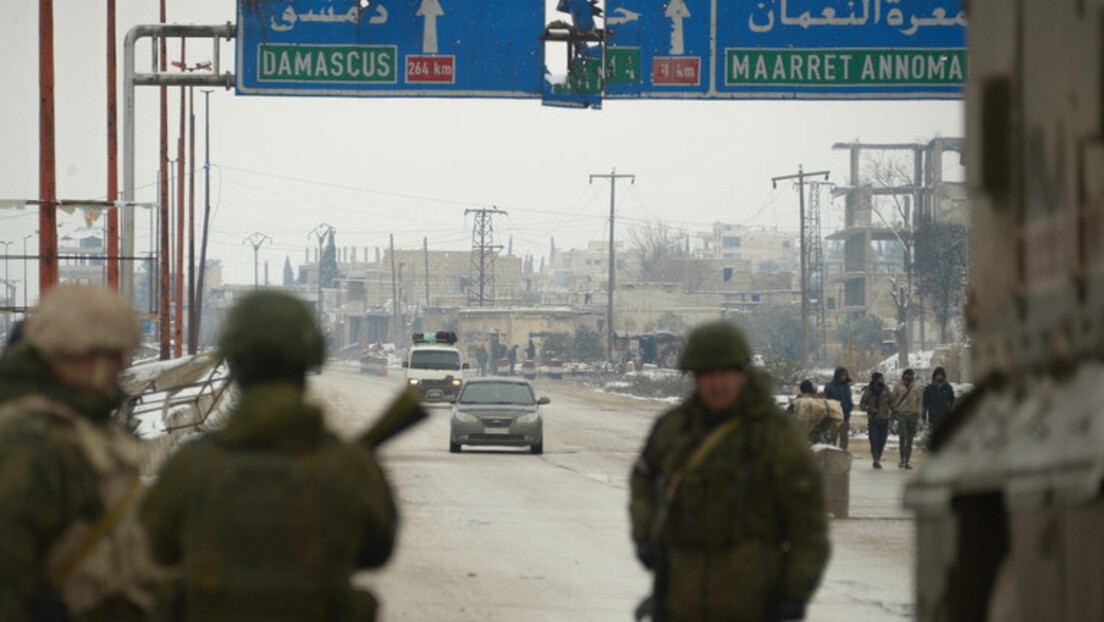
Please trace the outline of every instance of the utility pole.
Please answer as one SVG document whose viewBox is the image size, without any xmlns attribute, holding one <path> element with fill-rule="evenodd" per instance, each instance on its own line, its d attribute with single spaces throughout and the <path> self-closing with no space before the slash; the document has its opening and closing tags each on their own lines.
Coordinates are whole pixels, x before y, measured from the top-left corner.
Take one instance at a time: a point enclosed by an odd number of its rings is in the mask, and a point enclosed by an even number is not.
<svg viewBox="0 0 1104 622">
<path fill-rule="evenodd" d="M 199 333 L 201 328 L 204 289 L 209 218 L 210 214 L 210 132 L 209 95 L 214 90 L 206 89 L 202 91 L 205 97 L 205 184 L 204 215 L 200 251 L 199 274 L 196 289 L 195 329 L 190 335 L 192 340 L 189 347 L 192 352 L 197 351 Z"/>
<path fill-rule="evenodd" d="M 425 303 L 428 308 L 430 304 L 429 267 L 428 246 L 428 238 L 424 236 L 423 241 L 424 267 L 425 271 Z"/>
<path fill-rule="evenodd" d="M 801 242 L 800 263 L 800 270 L 802 337 L 802 367 L 808 367 L 808 300 L 807 277 L 807 247 L 805 232 L 805 222 L 804 183 L 806 178 L 823 176 L 827 181 L 830 171 L 822 171 L 807 173 L 803 172 L 803 167 L 799 165 L 797 174 L 772 177 L 772 187 L 777 188 L 777 181 L 792 179 L 797 179 L 799 198 L 800 237 Z"/>
<path fill-rule="evenodd" d="M 393 333 L 394 335 L 394 343 L 398 348 L 401 338 L 401 328 L 399 325 L 398 302 L 394 242 L 393 233 L 390 236 L 390 254 L 392 290 L 392 312 L 394 327 Z"/>
<path fill-rule="evenodd" d="M 39 197 L 41 201 L 39 212 L 39 258 L 40 262 L 39 287 L 40 295 L 58 280 L 57 247 L 55 141 L 55 96 L 53 0 L 39 0 L 39 88 L 40 104 L 39 127 L 40 148 L 39 157 Z M 26 292 L 27 284 L 25 279 L 24 286 Z"/>
<path fill-rule="evenodd" d="M 8 256 L 9 254 L 8 247 L 15 242 L 9 241 L 0 241 L 0 244 L 4 245 L 4 315 L 5 341 L 7 341 L 10 331 L 10 318 L 11 308 L 14 307 L 14 303 L 8 270 L 9 260 Z"/>
<path fill-rule="evenodd" d="M 613 338 L 614 334 L 613 323 L 613 315 L 615 280 L 614 220 L 615 214 L 615 190 L 617 178 L 630 178 L 630 183 L 635 184 L 635 174 L 617 174 L 614 167 L 609 174 L 590 174 L 590 184 L 597 178 L 608 179 L 610 183 L 609 247 L 608 303 L 607 308 L 607 360 L 613 362 Z"/>
<path fill-rule="evenodd" d="M 194 96 L 193 89 L 190 85 L 188 90 L 189 102 L 189 162 L 191 166 L 188 193 L 189 197 L 188 236 L 188 333 L 187 338 L 189 355 L 196 355 L 196 319 L 198 315 L 196 308 L 195 265 L 195 131 Z"/>
<path fill-rule="evenodd" d="M 259 287 L 258 272 L 258 256 L 260 247 L 266 242 L 272 243 L 272 239 L 268 236 L 259 232 L 255 232 L 243 240 L 243 244 L 248 243 L 252 245 L 254 252 L 254 285 L 255 289 Z"/>
<path fill-rule="evenodd" d="M 107 188 L 107 202 L 115 202 L 118 198 L 118 182 L 117 159 L 118 144 L 117 137 L 117 91 L 116 56 L 116 0 L 107 0 Z M 107 255 L 107 286 L 115 292 L 119 293 L 119 216 L 117 207 L 109 207 L 107 211 L 106 251 Z M 128 303 L 132 306 L 133 302 L 128 299 Z"/>
<path fill-rule="evenodd" d="M 29 315 L 28 296 L 29 282 L 27 278 L 27 266 L 28 262 L 27 247 L 27 241 L 32 237 L 39 234 L 39 230 L 32 233 L 25 235 L 23 239 L 23 261 L 24 265 L 23 284 L 23 311 L 25 319 Z M 40 290 L 40 297 L 42 292 Z"/>
<path fill-rule="evenodd" d="M 494 289 L 495 281 L 494 272 L 495 252 L 503 247 L 493 244 L 493 215 L 498 214 L 507 215 L 505 211 L 493 207 L 478 209 L 466 209 L 464 214 L 475 213 L 473 228 L 471 259 L 471 271 L 478 273 L 478 306 L 482 307 L 487 302 L 494 303 L 495 295 Z"/>
<path fill-rule="evenodd" d="M 323 299 L 322 276 L 323 244 L 323 240 L 328 236 L 332 236 L 336 230 L 333 227 L 325 223 L 321 223 L 308 234 L 308 239 L 311 237 L 317 237 L 319 246 L 318 259 L 318 294 L 317 309 L 319 328 L 322 329 L 323 315 Z"/>
</svg>

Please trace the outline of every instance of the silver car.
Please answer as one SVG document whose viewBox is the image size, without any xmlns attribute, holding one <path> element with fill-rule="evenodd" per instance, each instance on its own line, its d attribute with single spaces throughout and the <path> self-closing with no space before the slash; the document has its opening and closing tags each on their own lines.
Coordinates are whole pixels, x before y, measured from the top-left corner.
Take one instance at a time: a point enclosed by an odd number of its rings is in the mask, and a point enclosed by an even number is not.
<svg viewBox="0 0 1104 622">
<path fill-rule="evenodd" d="M 524 379 L 488 377 L 467 380 L 456 397 L 452 413 L 449 449 L 452 453 L 460 452 L 463 445 L 506 446 L 528 446 L 533 454 L 543 453 L 543 422 L 539 405 L 551 403 L 548 397 L 537 398 L 530 383 Z"/>
</svg>

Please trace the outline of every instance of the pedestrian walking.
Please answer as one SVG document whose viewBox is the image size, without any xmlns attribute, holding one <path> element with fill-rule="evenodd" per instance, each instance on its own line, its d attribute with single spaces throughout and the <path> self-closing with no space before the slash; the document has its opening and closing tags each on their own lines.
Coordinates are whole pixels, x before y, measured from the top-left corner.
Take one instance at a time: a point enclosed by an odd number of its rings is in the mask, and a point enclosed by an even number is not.
<svg viewBox="0 0 1104 622">
<path fill-rule="evenodd" d="M 836 367 L 832 381 L 825 385 L 823 393 L 827 399 L 839 401 L 843 415 L 843 422 L 839 438 L 839 447 L 846 450 L 849 446 L 850 426 L 850 418 L 854 405 L 851 390 L 851 380 L 847 369 L 843 367 Z"/>
<path fill-rule="evenodd" d="M 514 344 L 508 351 L 507 356 L 509 363 L 509 375 L 513 376 L 515 372 L 515 368 L 517 357 L 518 345 Z"/>
<path fill-rule="evenodd" d="M 483 344 L 480 344 L 476 352 L 476 356 L 479 376 L 485 376 L 487 373 L 488 357 L 488 353 Z"/>
<path fill-rule="evenodd" d="M 19 622 L 54 620 L 133 622 L 146 619 L 152 611 L 155 574 L 135 508 L 145 489 L 138 475 L 142 453 L 136 440 L 111 418 L 125 398 L 118 381 L 141 337 L 131 307 L 109 290 L 87 286 L 59 285 L 48 290 L 24 326 L 22 338 L 6 347 L 0 359 L 0 621 Z"/>
<path fill-rule="evenodd" d="M 805 606 L 818 584 L 829 554 L 825 499 L 819 470 L 802 430 L 774 404 L 769 378 L 751 365 L 751 349 L 734 324 L 724 320 L 701 325 L 691 333 L 679 365 L 694 375 L 695 393 L 658 418 L 632 471 L 630 514 L 638 559 L 655 574 L 653 594 L 636 610 L 638 619 L 650 614 L 655 621 L 755 621 L 804 619 Z"/>
<path fill-rule="evenodd" d="M 882 469 L 881 459 L 887 439 L 891 414 L 893 395 L 892 389 L 886 386 L 884 376 L 881 372 L 874 372 L 867 386 L 862 393 L 860 401 L 860 409 L 868 414 L 868 431 L 870 446 L 873 462 L 873 468 Z"/>
<path fill-rule="evenodd" d="M 943 367 L 938 367 L 933 371 L 932 382 L 923 390 L 922 413 L 924 422 L 933 427 L 937 425 L 953 406 L 955 399 L 954 389 L 946 380 L 946 375 Z"/>
<path fill-rule="evenodd" d="M 916 386 L 914 379 L 915 375 L 913 369 L 906 369 L 894 390 L 894 396 L 893 416 L 896 420 L 900 446 L 899 453 L 900 457 L 898 468 L 903 469 L 912 469 L 910 462 L 913 446 L 913 442 L 917 431 L 922 405 L 922 393 Z"/>
<path fill-rule="evenodd" d="M 535 360 L 536 354 L 536 347 L 531 337 L 528 341 L 526 352 L 528 360 Z"/>
<path fill-rule="evenodd" d="M 383 565 L 389 557 L 394 541 L 397 514 L 388 484 L 371 451 L 362 445 L 343 443 L 324 428 L 322 410 L 304 401 L 306 371 L 324 361 L 323 338 L 305 304 L 286 294 L 262 290 L 245 296 L 231 311 L 220 334 L 219 347 L 241 392 L 226 426 L 184 446 L 164 467 L 141 507 L 154 555 L 161 562 L 181 566 L 180 586 L 172 604 L 173 619 L 182 622 L 217 620 L 284 622 L 347 622 L 373 620 L 378 605 L 370 593 L 351 587 L 350 579 L 355 570 Z"/>
</svg>

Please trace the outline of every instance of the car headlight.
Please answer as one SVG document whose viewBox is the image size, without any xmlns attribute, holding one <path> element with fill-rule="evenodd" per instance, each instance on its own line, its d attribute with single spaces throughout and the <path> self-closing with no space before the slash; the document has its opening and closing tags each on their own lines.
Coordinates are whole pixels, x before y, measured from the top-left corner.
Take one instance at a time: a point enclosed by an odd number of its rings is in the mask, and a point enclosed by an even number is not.
<svg viewBox="0 0 1104 622">
<path fill-rule="evenodd" d="M 529 413 L 521 416 L 516 419 L 516 423 L 530 423 L 535 422 L 538 418 L 538 414 L 534 412 L 535 413 Z"/>
<path fill-rule="evenodd" d="M 407 380 L 410 385 L 415 385 L 419 384 L 419 379 L 415 378 L 411 378 Z"/>
<path fill-rule="evenodd" d="M 454 386 L 460 386 L 461 384 L 461 380 L 457 379 L 453 379 L 450 383 Z"/>
<path fill-rule="evenodd" d="M 458 411 L 455 415 L 456 419 L 463 422 L 474 423 L 478 422 L 478 419 L 472 415 L 462 411 Z"/>
</svg>

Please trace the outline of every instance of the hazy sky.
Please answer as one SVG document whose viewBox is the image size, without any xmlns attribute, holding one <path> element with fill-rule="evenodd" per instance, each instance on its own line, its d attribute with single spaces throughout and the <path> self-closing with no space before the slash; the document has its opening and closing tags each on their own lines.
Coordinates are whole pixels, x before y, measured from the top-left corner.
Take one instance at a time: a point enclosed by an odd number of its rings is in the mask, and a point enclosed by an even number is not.
<svg viewBox="0 0 1104 622">
<path fill-rule="evenodd" d="M 230 282 L 252 282 L 253 251 L 243 240 L 254 231 L 269 235 L 275 243 L 261 248 L 273 281 L 280 282 L 284 257 L 299 265 L 311 230 L 323 222 L 336 228 L 338 246 L 384 247 L 393 232 L 397 248 L 420 248 L 425 235 L 432 250 L 469 250 L 472 221 L 463 210 L 494 205 L 509 212 L 495 221 L 496 241 L 506 245 L 512 234 L 515 254 L 547 255 L 551 236 L 561 250 L 608 236 L 609 188 L 606 181 L 587 182 L 591 173 L 635 173 L 636 185 L 618 183 L 618 238 L 643 221 L 658 219 L 688 231 L 705 230 L 715 221 L 797 229 L 797 195 L 789 185 L 772 191 L 770 177 L 796 172 L 799 162 L 808 170 L 831 169 L 833 182 L 847 183 L 847 152 L 830 150 L 839 141 L 897 142 L 963 135 L 962 102 L 607 101 L 600 111 L 546 108 L 536 100 L 484 100 L 258 97 L 220 90 L 211 95 L 212 226 L 209 256 L 223 261 Z M 58 197 L 66 199 L 104 198 L 106 191 L 106 1 L 55 0 Z M 38 190 L 37 2 L 6 2 L 0 29 L 0 78 L 5 86 L 0 108 L 0 198 L 36 198 Z M 157 159 L 157 89 L 138 88 L 137 201 L 154 201 Z M 169 22 L 215 24 L 236 20 L 233 0 L 168 0 Z M 0 211 L 0 242 L 15 241 L 9 251 L 21 254 L 23 237 L 37 229 L 37 211 Z M 119 65 L 124 35 L 133 25 L 157 22 L 156 0 L 118 0 Z M 171 158 L 175 158 L 180 90 L 169 90 Z M 189 45 L 189 64 L 209 59 L 210 43 Z M 202 161 L 203 99 L 196 90 L 198 157 Z M 62 236 L 83 224 L 83 218 L 59 214 Z M 221 49 L 223 70 L 233 70 L 234 48 L 230 42 Z M 149 250 L 148 226 L 139 226 L 138 252 Z M 148 40 L 138 53 L 139 70 L 149 65 Z M 21 262 L 12 261 L 10 277 L 21 280 Z M 31 262 L 31 299 L 36 295 L 35 263 Z M 171 44 L 169 59 L 179 59 L 179 45 Z M 202 204 L 202 176 L 198 177 L 197 206 Z M 836 203 L 826 219 L 843 209 Z"/>
</svg>

